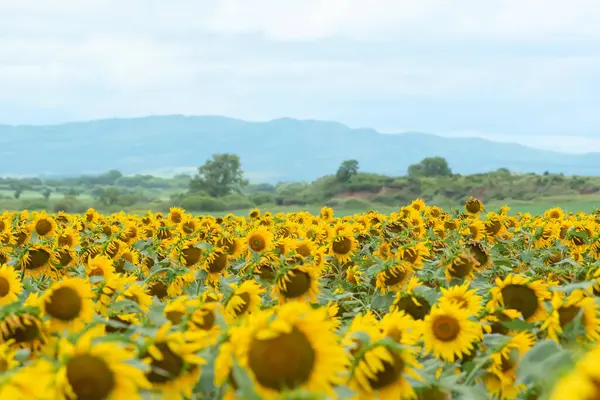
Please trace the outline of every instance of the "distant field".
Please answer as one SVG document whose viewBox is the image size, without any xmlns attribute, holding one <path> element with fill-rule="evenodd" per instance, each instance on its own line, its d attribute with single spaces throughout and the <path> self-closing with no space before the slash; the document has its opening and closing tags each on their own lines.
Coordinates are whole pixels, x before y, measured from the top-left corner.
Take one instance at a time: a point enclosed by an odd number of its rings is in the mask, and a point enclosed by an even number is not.
<svg viewBox="0 0 600 400">
<path fill-rule="evenodd" d="M 490 203 L 486 204 L 486 211 L 497 211 L 505 204 L 509 205 L 511 209 L 510 214 L 520 213 L 542 214 L 547 210 L 554 207 L 559 207 L 568 212 L 584 212 L 589 213 L 600 207 L 600 196 L 583 196 L 582 198 L 568 199 L 570 198 L 558 197 L 546 198 L 531 202 L 515 201 L 504 203 Z M 309 211 L 312 214 L 319 214 L 320 206 L 267 206 L 265 207 L 258 207 L 262 212 L 269 211 L 273 213 L 282 212 Z M 346 216 L 367 211 L 367 209 L 345 209 L 335 209 L 336 216 Z M 395 207 L 375 204 L 371 209 L 387 214 L 398 210 L 401 207 Z M 251 209 L 244 209 L 224 212 L 215 212 L 209 214 L 216 215 L 224 215 L 230 213 L 237 215 L 247 215 Z M 458 204 L 451 205 L 442 205 L 445 209 L 456 208 L 462 209 L 462 205 Z M 199 215 L 210 213 L 195 213 Z"/>
</svg>

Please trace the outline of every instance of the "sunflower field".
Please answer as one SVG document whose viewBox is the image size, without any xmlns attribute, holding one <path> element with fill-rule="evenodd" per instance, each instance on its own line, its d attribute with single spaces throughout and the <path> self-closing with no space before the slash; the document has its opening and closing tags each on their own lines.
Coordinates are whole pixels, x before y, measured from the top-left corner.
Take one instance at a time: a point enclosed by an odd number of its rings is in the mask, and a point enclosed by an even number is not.
<svg viewBox="0 0 600 400">
<path fill-rule="evenodd" d="M 0 399 L 100 400 L 105 399 L 395 399 L 574 399 L 600 399 L 600 304 L 600 214 L 567 214 L 555 207 L 542 215 L 510 214 L 508 207 L 488 212 L 480 201 L 471 197 L 461 210 L 444 210 L 417 200 L 388 216 L 374 211 L 341 218 L 325 206 L 317 216 L 306 212 L 273 214 L 254 209 L 248 216 L 194 216 L 177 207 L 163 213 L 101 215 L 92 209 L 81 215 L 24 211 L 0 214 Z"/>
</svg>

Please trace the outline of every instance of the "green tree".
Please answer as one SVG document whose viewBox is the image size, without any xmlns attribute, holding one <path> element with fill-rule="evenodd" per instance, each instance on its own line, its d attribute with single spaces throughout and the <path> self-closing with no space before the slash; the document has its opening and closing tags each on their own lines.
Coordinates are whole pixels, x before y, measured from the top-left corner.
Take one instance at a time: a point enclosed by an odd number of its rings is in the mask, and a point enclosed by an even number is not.
<svg viewBox="0 0 600 400">
<path fill-rule="evenodd" d="M 412 177 L 435 177 L 452 176 L 452 172 L 448 165 L 446 159 L 442 157 L 429 157 L 424 159 L 420 162 L 416 164 L 410 165 L 408 169 L 408 175 Z"/>
<path fill-rule="evenodd" d="M 192 193 L 205 192 L 213 197 L 222 197 L 234 192 L 241 193 L 242 189 L 249 183 L 244 179 L 239 157 L 234 154 L 223 153 L 225 154 L 214 154 L 211 160 L 206 161 L 204 165 L 198 168 L 198 173 L 191 179 L 188 190 Z"/>
<path fill-rule="evenodd" d="M 358 173 L 359 164 L 357 160 L 353 159 L 347 160 L 342 162 L 336 173 L 336 179 L 341 182 L 349 182 L 350 178 Z"/>
<path fill-rule="evenodd" d="M 41 193 L 45 200 L 49 200 L 50 196 L 52 192 L 52 189 L 48 187 L 44 187 L 41 192 Z"/>
</svg>

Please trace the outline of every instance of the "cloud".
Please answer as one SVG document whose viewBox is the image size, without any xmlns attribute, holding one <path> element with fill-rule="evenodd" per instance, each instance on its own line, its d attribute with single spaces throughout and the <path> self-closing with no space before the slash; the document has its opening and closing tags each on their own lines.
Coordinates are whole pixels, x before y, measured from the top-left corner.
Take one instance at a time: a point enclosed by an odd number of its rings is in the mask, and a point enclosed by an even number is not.
<svg viewBox="0 0 600 400">
<path fill-rule="evenodd" d="M 283 3 L 272 0 L 175 0 L 167 2 L 144 0 L 0 0 L 0 123 L 38 123 L 80 119 L 157 114 L 218 114 L 256 120 L 286 116 L 338 120 L 354 126 L 368 126 L 388 131 L 404 129 L 438 132 L 470 130 L 516 136 L 519 141 L 527 135 L 596 135 L 600 124 L 598 92 L 600 88 L 600 9 L 594 0 L 533 0 L 525 1 L 425 0 L 287 0 Z"/>
</svg>

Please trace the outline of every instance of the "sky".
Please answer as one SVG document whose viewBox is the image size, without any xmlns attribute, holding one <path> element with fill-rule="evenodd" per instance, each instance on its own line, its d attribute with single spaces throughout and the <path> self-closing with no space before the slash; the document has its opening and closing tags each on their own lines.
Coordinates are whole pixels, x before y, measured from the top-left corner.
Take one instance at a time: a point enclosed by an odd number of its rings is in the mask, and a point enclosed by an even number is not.
<svg viewBox="0 0 600 400">
<path fill-rule="evenodd" d="M 333 120 L 355 127 L 371 127 L 385 133 L 416 131 L 452 136 L 475 136 L 568 152 L 600 151 L 600 3 L 596 0 L 214 0 L 0 0 L 0 124 L 42 124 L 105 118 L 168 114 L 221 115 L 256 121 L 285 117 Z"/>
</svg>

